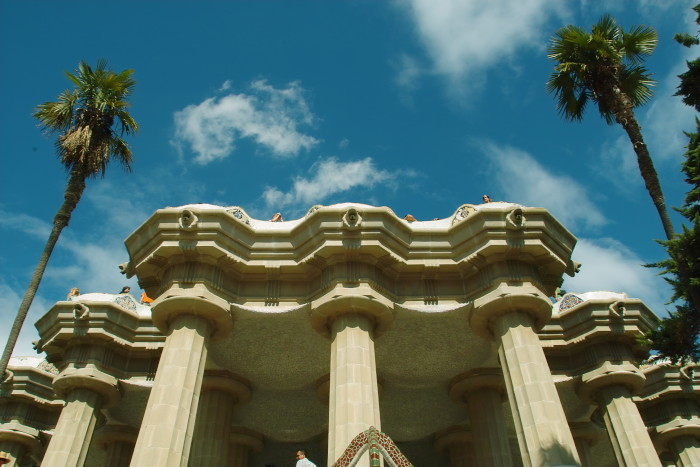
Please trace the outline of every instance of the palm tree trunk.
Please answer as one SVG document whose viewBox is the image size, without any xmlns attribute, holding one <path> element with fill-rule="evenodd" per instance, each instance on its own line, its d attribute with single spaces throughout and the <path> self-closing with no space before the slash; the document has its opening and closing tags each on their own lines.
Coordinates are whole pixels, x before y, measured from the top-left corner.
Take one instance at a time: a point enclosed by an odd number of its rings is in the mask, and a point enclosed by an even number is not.
<svg viewBox="0 0 700 467">
<path fill-rule="evenodd" d="M 10 332 L 0 363 L 0 383 L 4 380 L 8 363 L 17 341 L 22 327 L 41 281 L 49 259 L 61 233 L 62 229 L 68 225 L 73 211 L 79 202 L 85 188 L 85 177 L 83 173 L 74 167 L 64 192 L 64 201 L 53 220 L 53 227 L 21 303 Z"/>
<path fill-rule="evenodd" d="M 618 99 L 617 111 L 615 114 L 617 120 L 626 132 L 636 154 L 640 173 L 644 181 L 647 190 L 658 213 L 667 239 L 671 239 L 674 234 L 674 228 L 667 210 L 659 179 L 647 147 L 645 143 L 641 132 L 641 128 L 635 117 L 631 104 L 628 97 L 618 89 L 617 91 Z"/>
<path fill-rule="evenodd" d="M 674 229 L 667 210 L 657 172 L 654 167 L 653 162 L 642 136 L 641 128 L 636 119 L 629 103 L 629 98 L 619 91 L 620 98 L 618 105 L 619 114 L 616 114 L 616 118 L 626 131 L 636 153 L 640 172 L 661 220 L 668 241 L 674 237 Z M 669 254 L 676 263 L 678 269 L 677 276 L 680 282 L 686 286 L 691 307 L 700 315 L 700 295 L 697 288 L 691 284 L 689 269 L 685 258 L 674 257 L 669 250 Z"/>
</svg>

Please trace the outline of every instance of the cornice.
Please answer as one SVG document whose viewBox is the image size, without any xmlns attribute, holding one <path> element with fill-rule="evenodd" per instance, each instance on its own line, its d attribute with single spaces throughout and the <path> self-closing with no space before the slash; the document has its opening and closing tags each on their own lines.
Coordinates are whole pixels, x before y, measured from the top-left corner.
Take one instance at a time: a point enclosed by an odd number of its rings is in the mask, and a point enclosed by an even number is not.
<svg viewBox="0 0 700 467">
<path fill-rule="evenodd" d="M 635 354 L 641 357 L 646 355 L 647 350 L 637 342 L 637 338 L 645 332 L 655 328 L 658 318 L 640 299 L 624 298 L 626 299 L 592 299 L 584 301 L 562 312 L 553 315 L 552 319 L 542 330 L 539 335 L 544 347 L 553 353 L 577 351 L 587 346 L 604 342 L 622 342 L 627 343 Z"/>
<path fill-rule="evenodd" d="M 340 205 L 313 207 L 305 217 L 292 221 L 275 223 L 252 219 L 241 208 L 204 205 L 189 205 L 158 210 L 124 241 L 131 259 L 122 269 L 128 275 L 137 275 L 141 285 L 152 295 L 162 293 L 169 285 L 163 282 L 179 280 L 166 272 L 179 265 L 194 263 L 207 274 L 235 281 L 257 280 L 309 281 L 321 276 L 324 270 L 337 264 L 353 262 L 372 266 L 389 281 L 428 277 L 432 280 L 465 280 L 492 264 L 506 262 L 527 264 L 534 268 L 545 288 L 552 290 L 561 283 L 562 273 L 573 268 L 570 256 L 576 239 L 545 210 L 506 203 L 460 207 L 451 218 L 434 221 L 410 222 L 399 218 L 388 208 L 348 203 Z M 236 290 L 224 290 L 235 302 Z"/>
<path fill-rule="evenodd" d="M 150 315 L 141 314 L 113 302 L 84 299 L 73 301 L 58 301 L 35 324 L 41 339 L 36 343 L 37 350 L 46 352 L 48 361 L 60 359 L 68 345 L 75 345 L 81 343 L 92 343 L 120 351 L 152 353 L 162 348 L 165 337 L 153 324 Z"/>
</svg>

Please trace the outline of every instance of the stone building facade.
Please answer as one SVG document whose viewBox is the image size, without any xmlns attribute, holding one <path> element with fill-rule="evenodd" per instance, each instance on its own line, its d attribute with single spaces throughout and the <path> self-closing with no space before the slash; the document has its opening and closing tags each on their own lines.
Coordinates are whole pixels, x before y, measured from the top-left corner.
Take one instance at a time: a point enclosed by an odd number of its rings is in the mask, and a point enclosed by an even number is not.
<svg viewBox="0 0 700 467">
<path fill-rule="evenodd" d="M 613 292 L 570 293 L 553 301 L 564 274 L 574 275 L 579 266 L 570 259 L 576 239 L 545 210 L 501 202 L 462 206 L 449 218 L 423 222 L 400 219 L 389 208 L 355 204 L 314 206 L 302 219 L 274 222 L 251 219 L 242 208 L 193 205 L 158 210 L 125 240 L 130 260 L 120 267 L 156 300 L 147 308 L 130 296 L 92 293 L 56 303 L 36 324 L 45 358 L 12 359 L 10 376 L 0 385 L 0 451 L 8 452 L 9 465 L 76 466 L 291 466 L 297 449 L 304 447 L 319 466 L 332 465 L 338 458 L 369 467 L 372 456 L 384 455 L 384 465 L 445 466 L 700 466 L 700 381 L 695 366 L 637 366 L 647 353 L 636 340 L 658 320 L 642 301 Z"/>
</svg>

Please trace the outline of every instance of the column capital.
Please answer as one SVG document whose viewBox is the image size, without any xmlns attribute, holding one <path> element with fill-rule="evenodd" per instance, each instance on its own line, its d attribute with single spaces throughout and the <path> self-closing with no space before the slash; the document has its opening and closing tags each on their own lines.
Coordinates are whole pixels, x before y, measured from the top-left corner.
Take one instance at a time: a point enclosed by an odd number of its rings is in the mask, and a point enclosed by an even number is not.
<svg viewBox="0 0 700 467">
<path fill-rule="evenodd" d="M 700 421 L 697 416 L 690 419 L 680 417 L 676 417 L 668 422 L 654 427 L 652 435 L 652 439 L 655 445 L 662 450 L 667 447 L 672 440 L 683 436 L 688 436 L 700 439 Z"/>
<path fill-rule="evenodd" d="M 177 317 L 183 315 L 190 315 L 202 318 L 211 323 L 212 339 L 216 340 L 227 336 L 233 330 L 233 321 L 231 313 L 231 307 L 228 301 L 212 293 L 202 285 L 191 288 L 185 288 L 172 287 L 158 297 L 151 306 L 153 324 L 166 335 L 170 329 L 171 322 Z"/>
<path fill-rule="evenodd" d="M 257 453 L 262 451 L 264 446 L 263 436 L 259 433 L 244 427 L 238 427 L 234 426 L 230 428 L 229 443 L 245 446 L 252 451 Z"/>
<path fill-rule="evenodd" d="M 216 390 L 224 392 L 234 397 L 236 401 L 234 405 L 242 405 L 250 401 L 252 395 L 250 385 L 248 381 L 234 374 L 224 370 L 205 370 L 202 385 L 201 392 L 209 390 Z"/>
<path fill-rule="evenodd" d="M 469 322 L 473 331 L 482 338 L 489 340 L 495 340 L 494 322 L 502 316 L 515 312 L 523 312 L 532 318 L 535 330 L 539 330 L 551 319 L 552 305 L 548 297 L 535 286 L 526 284 L 513 286 L 501 282 L 497 287 L 475 299 L 473 308 L 469 311 Z"/>
<path fill-rule="evenodd" d="M 480 389 L 490 389 L 496 392 L 502 397 L 505 395 L 505 386 L 502 371 L 497 368 L 478 368 L 456 376 L 449 382 L 449 395 L 452 401 L 458 404 L 466 405 L 469 394 Z"/>
<path fill-rule="evenodd" d="M 613 364 L 609 362 L 605 362 L 593 370 L 587 372 L 582 375 L 576 391 L 579 397 L 584 401 L 591 404 L 597 404 L 597 397 L 600 390 L 606 387 L 617 385 L 623 386 L 629 389 L 631 395 L 639 393 L 643 389 L 646 379 L 644 375 L 637 367 L 630 363 Z"/>
<path fill-rule="evenodd" d="M 81 368 L 69 367 L 64 370 L 54 379 L 53 384 L 54 389 L 58 396 L 65 399 L 69 392 L 74 389 L 83 388 L 97 393 L 101 398 L 102 408 L 107 408 L 116 406 L 121 399 L 121 394 L 117 378 L 101 371 L 94 367 L 85 367 Z"/>
<path fill-rule="evenodd" d="M 393 320 L 393 313 L 394 303 L 375 290 L 369 284 L 363 283 L 353 287 L 348 287 L 338 284 L 311 303 L 312 309 L 311 323 L 313 328 L 322 335 L 328 338 L 332 337 L 332 324 L 338 316 L 348 314 L 357 314 L 367 317 L 373 324 L 373 337 L 376 338 L 389 329 Z"/>
<path fill-rule="evenodd" d="M 464 445 L 472 442 L 472 431 L 467 425 L 456 425 L 440 431 L 435 434 L 435 439 L 434 446 L 437 451 L 441 452 L 453 445 Z"/>
<path fill-rule="evenodd" d="M 94 441 L 98 443 L 102 448 L 106 448 L 109 444 L 117 442 L 125 442 L 134 444 L 136 440 L 138 432 L 134 427 L 128 425 L 118 424 L 120 425 L 112 424 L 106 424 L 94 432 Z"/>
<path fill-rule="evenodd" d="M 18 443 L 24 446 L 33 452 L 37 452 L 41 449 L 40 431 L 34 428 L 16 422 L 0 423 L 0 441 L 5 441 Z"/>
</svg>

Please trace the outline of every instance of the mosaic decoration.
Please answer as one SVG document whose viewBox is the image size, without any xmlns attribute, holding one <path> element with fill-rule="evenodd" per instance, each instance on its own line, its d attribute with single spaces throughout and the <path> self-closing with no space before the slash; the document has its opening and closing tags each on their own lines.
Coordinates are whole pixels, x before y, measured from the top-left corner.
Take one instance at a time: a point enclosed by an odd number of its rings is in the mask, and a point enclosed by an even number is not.
<svg viewBox="0 0 700 467">
<path fill-rule="evenodd" d="M 562 312 L 571 308 L 579 304 L 584 302 L 584 300 L 574 294 L 568 293 L 562 298 L 562 300 L 559 307 L 559 311 Z"/>
<path fill-rule="evenodd" d="M 233 216 L 236 219 L 245 224 L 250 225 L 250 220 L 249 218 L 242 209 L 238 207 L 233 208 L 226 211 Z"/>
<path fill-rule="evenodd" d="M 52 374 L 57 375 L 59 374 L 59 370 L 57 369 L 55 365 L 45 360 L 44 360 L 39 363 L 39 364 L 37 368 Z"/>
<path fill-rule="evenodd" d="M 305 216 L 305 217 L 309 217 L 312 214 L 324 206 L 320 205 L 315 205 L 310 208 Z"/>
<path fill-rule="evenodd" d="M 333 464 L 333 467 L 352 467 L 356 465 L 362 455 L 369 449 L 370 467 L 379 467 L 383 457 L 389 467 L 413 467 L 391 439 L 385 434 L 379 431 L 374 427 L 370 427 L 369 429 L 358 434 L 352 441 L 341 457 Z"/>
<path fill-rule="evenodd" d="M 115 303 L 126 309 L 130 311 L 136 312 L 137 308 L 137 304 L 135 300 L 131 295 L 127 294 L 120 294 L 114 299 L 114 303 Z"/>
<path fill-rule="evenodd" d="M 460 222 L 468 217 L 472 213 L 477 210 L 472 206 L 474 205 L 466 204 L 458 208 L 452 218 L 451 225 Z"/>
</svg>

